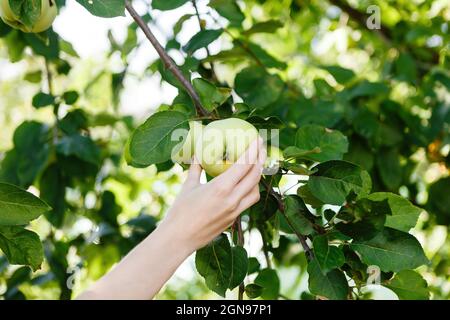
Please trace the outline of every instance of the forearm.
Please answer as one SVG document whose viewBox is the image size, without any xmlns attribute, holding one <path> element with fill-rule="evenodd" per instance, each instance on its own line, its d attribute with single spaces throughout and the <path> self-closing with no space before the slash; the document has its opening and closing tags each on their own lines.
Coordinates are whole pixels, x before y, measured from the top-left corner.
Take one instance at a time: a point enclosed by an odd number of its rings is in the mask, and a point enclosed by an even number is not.
<svg viewBox="0 0 450 320">
<path fill-rule="evenodd" d="M 191 254 L 193 250 L 187 241 L 180 238 L 181 233 L 180 230 L 172 230 L 171 226 L 163 222 L 159 227 L 134 249 L 116 266 L 107 274 L 96 283 L 87 291 L 79 296 L 78 299 L 151 299 L 172 275 L 180 264 Z"/>
</svg>

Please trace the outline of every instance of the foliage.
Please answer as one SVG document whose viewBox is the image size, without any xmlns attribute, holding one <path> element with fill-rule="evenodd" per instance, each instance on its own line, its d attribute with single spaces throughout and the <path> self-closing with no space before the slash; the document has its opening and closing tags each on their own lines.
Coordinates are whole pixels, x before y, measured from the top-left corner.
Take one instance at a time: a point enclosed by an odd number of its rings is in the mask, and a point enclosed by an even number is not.
<svg viewBox="0 0 450 320">
<path fill-rule="evenodd" d="M 8 261 L 0 257 L 0 286 L 6 299 L 25 299 L 26 286 L 46 288 L 56 286 L 60 299 L 72 298 L 70 265 L 85 271 L 89 280 L 95 280 L 154 229 L 167 204 L 165 198 L 153 191 L 151 198 L 157 206 L 149 216 L 143 209 L 148 203 L 129 209 L 143 191 L 142 172 L 152 172 L 154 180 L 177 182 L 176 169 L 170 159 L 174 141 L 169 140 L 174 129 L 188 128 L 189 119 L 201 119 L 205 124 L 216 118 L 240 117 L 260 128 L 279 128 L 280 147 L 285 156 L 276 175 L 265 176 L 261 183 L 261 201 L 242 214 L 243 235 L 233 227 L 196 253 L 195 264 L 208 289 L 222 296 L 237 287 L 249 298 L 277 299 L 285 296 L 282 273 L 285 268 L 294 268 L 298 279 L 308 274 L 308 290 L 288 298 L 362 299 L 374 265 L 378 268 L 379 281 L 402 299 L 447 299 L 449 294 L 440 284 L 449 281 L 449 242 L 446 236 L 450 219 L 449 205 L 450 85 L 448 46 L 448 19 L 450 9 L 444 1 L 422 1 L 419 5 L 398 1 L 373 0 L 382 10 L 380 29 L 369 30 L 366 25 L 368 3 L 339 0 L 302 2 L 262 0 L 230 1 L 213 0 L 199 10 L 189 0 L 153 0 L 142 20 L 153 28 L 152 13 L 180 8 L 185 13 L 176 24 L 165 51 L 177 50 L 184 58 L 179 68 L 196 91 L 198 98 L 190 99 L 186 86 L 181 85 L 161 60 L 154 61 L 147 71 L 160 74 L 163 81 L 175 86 L 179 93 L 172 104 L 162 106 L 136 127 L 130 117 L 118 115 L 118 96 L 123 89 L 133 51 L 138 45 L 137 35 L 141 32 L 135 22 L 129 25 L 127 38 L 121 44 L 111 36 L 111 54 L 119 53 L 124 68 L 121 72 L 102 71 L 80 90 L 56 83 L 70 77 L 70 70 L 80 59 L 70 44 L 51 29 L 39 34 L 25 34 L 0 22 L 0 44 L 6 48 L 10 62 L 35 61 L 39 70 L 28 70 L 23 81 L 34 83 L 33 112 L 48 112 L 52 121 L 26 120 L 15 128 L 12 147 L 6 150 L 0 163 L 0 248 Z M 77 1 L 94 15 L 101 17 L 124 16 L 125 1 Z M 112 95 L 107 111 L 95 112 L 90 106 L 90 92 L 106 73 Z M 256 232 L 261 235 L 263 261 L 249 255 L 240 239 Z M 186 22 L 198 19 L 199 29 L 186 43 L 179 43 L 179 34 Z M 27 224 L 41 215 L 38 223 L 47 225 L 48 231 L 41 234 L 42 246 Z M 432 249 L 431 235 L 443 228 L 446 235 L 437 249 Z M 95 227 L 87 237 L 75 230 L 81 220 Z M 31 274 L 26 267 L 15 269 L 7 265 L 28 265 L 36 272 L 46 255 L 41 271 Z M 39 190 L 40 200 L 23 189 Z M 284 188 L 289 179 L 295 179 L 294 188 Z M 207 112 L 206 116 L 198 114 L 198 103 Z M 221 49 L 211 54 L 211 44 Z M 30 226 L 39 229 L 36 221 Z"/>
</svg>

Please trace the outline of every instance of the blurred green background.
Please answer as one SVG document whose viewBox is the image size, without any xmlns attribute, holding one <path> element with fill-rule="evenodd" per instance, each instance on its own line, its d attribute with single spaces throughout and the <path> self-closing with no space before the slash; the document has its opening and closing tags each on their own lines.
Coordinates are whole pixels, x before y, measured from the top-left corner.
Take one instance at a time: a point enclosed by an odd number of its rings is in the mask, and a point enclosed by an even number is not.
<svg viewBox="0 0 450 320">
<path fill-rule="evenodd" d="M 429 285 L 434 299 L 448 299 L 450 294 L 450 242 L 448 236 L 450 217 L 450 180 L 449 176 L 450 118 L 449 32 L 450 4 L 445 0 L 304 1 L 287 0 L 237 1 L 245 15 L 244 26 L 248 28 L 260 21 L 276 20 L 272 31 L 250 35 L 251 41 L 271 55 L 274 62 L 286 63 L 286 68 L 277 73 L 296 89 L 277 104 L 283 108 L 265 110 L 267 115 L 275 113 L 287 123 L 299 126 L 308 123 L 316 123 L 332 128 L 342 128 L 342 121 L 349 121 L 353 127 L 342 131 L 351 138 L 351 148 L 346 157 L 370 171 L 376 182 L 375 189 L 398 192 L 425 209 L 413 234 L 419 239 L 432 263 L 419 269 Z M 53 218 L 42 217 L 32 223 L 31 228 L 39 234 L 44 244 L 46 259 L 42 269 L 33 274 L 28 268 L 12 266 L 0 254 L 0 297 L 7 299 L 64 299 L 73 298 L 102 275 L 154 228 L 174 199 L 184 178 L 183 169 L 177 165 L 170 170 L 163 166 L 138 169 L 127 166 L 122 156 L 124 146 L 132 130 L 163 104 L 172 102 L 179 92 L 160 77 L 157 56 L 129 17 L 104 19 L 94 17 L 73 1 L 68 1 L 55 21 L 54 29 L 61 37 L 60 59 L 51 65 L 53 91 L 59 94 L 70 91 L 77 91 L 79 96 L 75 103 L 61 106 L 60 115 L 70 126 L 77 117 L 95 144 L 99 160 L 94 165 L 81 156 L 67 156 L 62 163 L 64 175 L 56 177 L 39 164 L 39 142 L 29 137 L 23 142 L 30 157 L 27 167 L 35 174 L 23 171 L 22 177 L 13 177 L 7 153 L 14 145 L 13 133 L 26 120 L 51 125 L 54 121 L 52 109 L 32 107 L 33 95 L 48 88 L 44 58 L 29 48 L 20 48 L 21 36 L 13 32 L 0 38 L 0 138 L 1 180 L 18 179 L 19 184 L 36 194 L 42 193 L 42 186 L 51 182 L 53 189 L 47 192 L 43 199 L 60 199 Z M 191 3 L 172 11 L 150 10 L 147 1 L 135 1 L 139 12 L 148 16 L 157 36 L 178 63 L 183 65 L 186 57 L 176 49 L 200 29 L 195 17 L 188 18 L 174 38 L 174 26 L 185 13 L 194 14 Z M 305 271 L 306 261 L 298 245 L 282 236 L 272 258 L 278 272 L 283 296 L 292 299 L 308 298 Z M 220 297 L 208 290 L 195 270 L 192 256 L 183 264 L 157 297 L 161 299 L 199 299 Z M 231 35 L 225 35 L 209 46 L 220 82 L 232 85 L 236 74 L 249 63 L 239 53 L 226 51 L 233 46 Z M 198 8 L 206 24 L 213 27 L 227 22 L 206 6 L 209 1 L 198 0 Z M 365 25 L 369 5 L 377 5 L 381 10 L 382 29 L 368 30 Z M 247 240 L 248 252 L 264 263 L 259 235 L 254 233 Z M 339 95 L 352 90 L 355 98 L 350 107 L 339 100 Z M 395 298 L 395 293 L 374 288 L 374 297 Z M 196 58 L 201 59 L 207 54 L 200 49 Z M 284 179 L 283 188 L 288 189 L 291 181 Z M 332 65 L 339 69 L 323 68 Z M 236 298 L 233 291 L 228 297 Z"/>
</svg>

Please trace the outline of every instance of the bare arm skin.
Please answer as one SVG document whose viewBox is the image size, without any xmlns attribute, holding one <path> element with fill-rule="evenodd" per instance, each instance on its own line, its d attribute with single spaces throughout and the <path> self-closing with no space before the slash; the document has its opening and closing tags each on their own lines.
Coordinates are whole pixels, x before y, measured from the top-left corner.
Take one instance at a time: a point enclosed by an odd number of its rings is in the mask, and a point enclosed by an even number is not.
<svg viewBox="0 0 450 320">
<path fill-rule="evenodd" d="M 192 164 L 187 178 L 179 195 L 165 218 L 155 231 L 136 247 L 119 263 L 108 273 L 77 298 L 82 300 L 95 299 L 152 299 L 184 260 L 197 249 L 207 244 L 232 224 L 239 214 L 259 200 L 259 191 L 258 184 L 266 157 L 266 152 L 260 139 L 259 139 L 252 143 L 240 160 L 224 173 L 205 184 L 200 184 L 200 177 L 202 170 L 199 164 Z"/>
</svg>

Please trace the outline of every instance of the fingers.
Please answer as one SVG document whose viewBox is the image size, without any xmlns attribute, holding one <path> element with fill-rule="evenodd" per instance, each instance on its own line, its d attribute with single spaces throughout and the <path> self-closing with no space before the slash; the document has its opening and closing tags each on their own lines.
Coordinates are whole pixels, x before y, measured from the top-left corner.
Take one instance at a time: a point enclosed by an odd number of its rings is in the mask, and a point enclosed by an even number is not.
<svg viewBox="0 0 450 320">
<path fill-rule="evenodd" d="M 218 184 L 225 184 L 230 187 L 232 187 L 238 183 L 242 178 L 246 176 L 249 171 L 253 168 L 254 164 L 258 162 L 258 155 L 259 151 L 262 147 L 262 139 L 259 137 L 251 143 L 246 151 L 228 170 L 213 180 L 216 180 Z"/>
<path fill-rule="evenodd" d="M 261 176 L 264 164 L 266 159 L 267 153 L 264 147 L 262 145 L 259 150 L 257 163 L 254 164 L 253 167 L 247 175 L 241 179 L 241 180 L 236 186 L 233 191 L 235 197 L 239 199 L 245 196 L 259 183 Z"/>
<path fill-rule="evenodd" d="M 236 209 L 232 212 L 232 216 L 233 220 L 235 218 L 244 211 L 259 201 L 260 197 L 259 187 L 260 186 L 256 185 L 251 190 L 240 202 Z"/>
<path fill-rule="evenodd" d="M 194 160 L 190 166 L 188 173 L 188 175 L 183 187 L 189 189 L 194 187 L 200 184 L 200 177 L 202 172 L 202 168 L 196 159 L 194 159 Z"/>
</svg>

